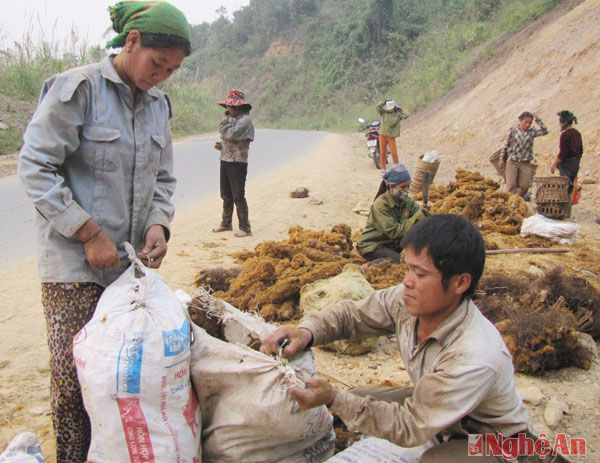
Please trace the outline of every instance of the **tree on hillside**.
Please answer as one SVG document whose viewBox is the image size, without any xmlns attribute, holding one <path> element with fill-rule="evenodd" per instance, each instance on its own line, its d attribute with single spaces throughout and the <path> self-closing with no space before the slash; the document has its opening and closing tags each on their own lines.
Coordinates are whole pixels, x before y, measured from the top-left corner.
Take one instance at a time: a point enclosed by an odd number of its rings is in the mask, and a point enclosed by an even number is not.
<svg viewBox="0 0 600 463">
<path fill-rule="evenodd" d="M 394 16 L 394 10 L 395 4 L 394 0 L 370 0 L 365 18 L 365 22 L 368 28 L 371 41 L 375 46 L 380 45 L 382 42 L 389 25 Z"/>
</svg>

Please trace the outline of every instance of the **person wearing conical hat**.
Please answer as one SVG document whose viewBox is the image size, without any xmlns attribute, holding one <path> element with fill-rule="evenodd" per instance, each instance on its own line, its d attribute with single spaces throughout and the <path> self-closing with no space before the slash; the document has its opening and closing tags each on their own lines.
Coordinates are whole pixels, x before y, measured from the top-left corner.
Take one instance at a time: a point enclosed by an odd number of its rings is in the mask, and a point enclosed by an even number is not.
<svg viewBox="0 0 600 463">
<path fill-rule="evenodd" d="M 175 184 L 170 126 L 171 106 L 166 95 L 155 87 L 174 73 L 191 51 L 191 32 L 188 22 L 181 11 L 165 1 L 122 1 L 108 8 L 116 35 L 106 46 L 121 49 L 116 55 L 106 56 L 101 62 L 72 69 L 49 78 L 44 84 L 38 106 L 25 132 L 19 163 L 20 178 L 37 211 L 36 217 L 39 273 L 42 284 L 42 303 L 46 319 L 51 370 L 51 408 L 56 444 L 57 463 L 81 463 L 87 460 L 91 434 L 89 418 L 84 408 L 72 352 L 73 338 L 91 318 L 104 288 L 118 278 L 129 264 L 122 242 L 129 241 L 149 267 L 158 268 L 166 254 L 174 206 L 171 200 Z"/>
<path fill-rule="evenodd" d="M 385 100 L 377 105 L 377 111 L 381 117 L 381 125 L 379 131 L 380 159 L 380 165 L 381 169 L 385 170 L 387 166 L 387 149 L 389 145 L 393 164 L 397 164 L 398 160 L 396 140 L 400 135 L 401 121 L 408 117 L 398 105 L 395 100 Z"/>
<path fill-rule="evenodd" d="M 245 196 L 245 188 L 248 165 L 248 156 L 250 144 L 254 139 L 254 126 L 249 115 L 252 105 L 245 101 L 245 94 L 240 89 L 228 89 L 227 97 L 217 104 L 226 109 L 224 118 L 219 125 L 221 140 L 214 145 L 220 152 L 220 194 L 223 201 L 223 208 L 221 224 L 211 231 L 216 233 L 233 230 L 232 222 L 234 205 L 237 213 L 239 229 L 233 234 L 237 237 L 246 237 L 252 234 L 249 219 L 248 205 Z"/>
</svg>

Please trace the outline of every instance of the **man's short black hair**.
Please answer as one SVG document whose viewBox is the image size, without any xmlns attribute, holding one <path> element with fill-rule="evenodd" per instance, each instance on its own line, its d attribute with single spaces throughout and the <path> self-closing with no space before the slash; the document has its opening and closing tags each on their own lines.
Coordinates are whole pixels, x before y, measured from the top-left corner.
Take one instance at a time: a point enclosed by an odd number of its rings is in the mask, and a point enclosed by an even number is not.
<svg viewBox="0 0 600 463">
<path fill-rule="evenodd" d="M 468 272 L 471 276 L 471 284 L 462 297 L 473 295 L 483 271 L 485 262 L 485 247 L 483 239 L 479 231 L 473 223 L 468 220 L 457 215 L 449 214 L 436 214 L 428 217 L 412 226 L 402 239 L 402 249 L 409 248 L 418 254 L 425 250 L 430 257 L 434 265 L 442 274 L 443 289 L 447 290 L 451 277 Z"/>
</svg>

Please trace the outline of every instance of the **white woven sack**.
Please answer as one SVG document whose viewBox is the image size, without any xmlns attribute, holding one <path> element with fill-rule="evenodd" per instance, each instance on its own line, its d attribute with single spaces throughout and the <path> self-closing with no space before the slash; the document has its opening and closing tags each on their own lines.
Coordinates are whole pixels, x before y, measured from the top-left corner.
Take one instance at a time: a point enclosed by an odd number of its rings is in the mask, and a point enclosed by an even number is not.
<svg viewBox="0 0 600 463">
<path fill-rule="evenodd" d="M 8 445 L 4 452 L 0 456 L 0 463 L 44 463 L 45 461 L 41 453 L 40 444 L 39 440 L 36 434 L 29 432 L 24 432 L 14 437 Z"/>
<path fill-rule="evenodd" d="M 328 460 L 326 463 L 419 463 L 424 452 L 434 445 L 432 440 L 420 446 L 409 448 L 400 447 L 386 440 L 370 436 L 360 440 Z M 468 463 L 468 457 L 464 461 Z"/>
<path fill-rule="evenodd" d="M 86 410 L 90 417 L 92 428 L 92 440 L 88 458 L 90 463 L 117 462 L 197 463 L 201 461 L 200 436 L 200 412 L 190 377 L 190 323 L 183 305 L 158 274 L 148 269 L 136 258 L 132 246 L 126 245 L 132 265 L 113 283 L 102 294 L 92 320 L 74 338 L 74 355 Z"/>
<path fill-rule="evenodd" d="M 225 342 L 210 336 L 201 328 L 193 325 L 194 341 L 192 348 L 192 379 L 200 401 L 203 421 L 202 442 L 204 463 L 249 463 L 268 462 L 291 463 L 315 463 L 324 461 L 334 453 L 334 435 L 332 429 L 332 417 L 325 406 L 304 411 L 300 410 L 287 391 L 286 375 L 293 381 L 302 373 L 291 365 L 272 358 L 243 345 Z"/>
</svg>

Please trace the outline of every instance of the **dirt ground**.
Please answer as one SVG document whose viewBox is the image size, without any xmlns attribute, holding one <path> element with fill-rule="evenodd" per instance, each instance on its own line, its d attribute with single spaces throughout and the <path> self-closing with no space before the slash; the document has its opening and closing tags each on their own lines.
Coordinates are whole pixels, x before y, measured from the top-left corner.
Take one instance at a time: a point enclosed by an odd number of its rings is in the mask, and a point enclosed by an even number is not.
<svg viewBox="0 0 600 463">
<path fill-rule="evenodd" d="M 539 164 L 538 175 L 549 175 L 549 165 L 557 149 L 559 135 L 555 113 L 562 109 L 570 109 L 578 116 L 585 147 L 580 177 L 584 181 L 581 205 L 574 207 L 574 219 L 583 225 L 578 238 L 578 249 L 599 248 L 600 226 L 596 222 L 600 197 L 600 113 L 597 109 L 600 90 L 596 80 L 600 70 L 600 0 L 586 0 L 567 13 L 532 27 L 526 39 L 508 43 L 502 57 L 488 66 L 489 72 L 443 99 L 440 103 L 408 119 L 399 143 L 400 159 L 412 169 L 419 154 L 434 148 L 439 150 L 442 162 L 435 182 L 451 181 L 457 166 L 494 176 L 487 159 L 499 147 L 520 112 L 530 110 L 542 117 L 551 131 L 549 135 L 536 139 L 535 148 Z M 342 221 L 355 229 L 364 226 L 365 218 L 351 211 L 359 201 L 371 200 L 381 179 L 367 157 L 362 136 L 332 134 L 304 158 L 247 187 L 254 236 L 247 238 L 236 238 L 230 233 L 214 235 L 209 230 L 219 222 L 221 203 L 216 196 L 177 212 L 168 256 L 160 272 L 173 289 L 182 288 L 192 293 L 194 277 L 201 267 L 233 264 L 230 254 L 244 248 L 253 249 L 260 241 L 285 238 L 288 227 L 296 224 L 309 229 L 326 229 Z M 35 261 L 4 263 L 0 273 L 0 329 L 4 336 L 0 337 L 0 449 L 17 433 L 24 431 L 36 432 L 42 438 L 42 449 L 49 462 L 55 461 L 49 410 L 49 380 L 48 357 Z M 545 397 L 539 406 L 528 406 L 535 430 L 551 435 L 560 432 L 587 439 L 588 462 L 600 461 L 600 363 L 597 359 L 590 370 L 565 369 L 539 377 L 515 376 L 519 390 L 535 385 Z M 408 377 L 403 369 L 393 341 L 382 337 L 375 352 L 361 357 L 342 357 L 316 349 L 319 370 L 352 384 L 378 384 L 385 379 L 397 384 L 408 384 Z M 546 267 L 557 261 L 556 257 L 545 255 L 492 256 L 487 263 L 517 269 L 532 265 Z M 548 428 L 543 418 L 546 402 L 555 397 L 561 397 L 569 405 L 569 413 L 554 430 Z M 288 193 L 301 185 L 311 190 L 307 199 L 291 199 Z M 311 204 L 310 197 L 323 201 L 321 205 Z"/>
<path fill-rule="evenodd" d="M 343 221 L 355 229 L 364 226 L 365 217 L 352 212 L 352 207 L 360 200 L 373 195 L 379 183 L 379 173 L 373 168 L 364 152 L 361 136 L 330 135 L 307 157 L 248 187 L 248 195 L 254 234 L 251 238 L 235 238 L 230 232 L 218 235 L 209 232 L 220 217 L 220 201 L 215 197 L 178 213 L 175 219 L 168 257 L 160 271 L 173 289 L 182 288 L 193 294 L 194 275 L 201 267 L 232 264 L 231 253 L 246 248 L 251 249 L 262 240 L 284 238 L 289 225 L 296 224 L 312 229 L 323 229 Z M 14 434 L 27 430 L 35 432 L 43 439 L 42 450 L 51 463 L 55 460 L 49 411 L 49 374 L 44 322 L 39 301 L 39 288 L 34 261 L 25 261 L 0 270 L 0 305 L 3 309 L 0 319 L 0 330 L 11 335 L 0 338 L 0 447 L 4 447 Z M 600 363 L 596 361 L 591 370 L 565 369 L 540 378 L 517 375 L 518 387 L 535 385 L 543 392 L 547 400 L 555 396 L 562 396 L 570 406 L 570 413 L 555 430 L 548 430 L 543 419 L 544 405 L 530 408 L 536 430 L 552 432 L 564 431 L 587 439 L 590 452 L 600 459 L 600 451 L 597 447 L 600 437 L 598 406 L 600 402 Z M 317 366 L 320 371 L 352 384 L 377 384 L 385 380 L 398 384 L 408 384 L 408 377 L 401 364 L 394 341 L 382 337 L 375 352 L 359 357 L 343 357 L 316 348 Z M 310 190 L 310 198 L 293 200 L 288 193 L 300 185 Z M 598 239 L 598 229 L 587 225 L 581 237 L 588 242 Z M 529 256 L 520 258 L 543 265 L 552 257 L 543 256 L 535 257 Z M 322 205 L 311 205 L 311 197 L 321 199 Z M 498 255 L 492 259 L 504 259 Z"/>
</svg>

